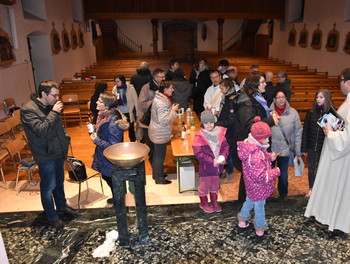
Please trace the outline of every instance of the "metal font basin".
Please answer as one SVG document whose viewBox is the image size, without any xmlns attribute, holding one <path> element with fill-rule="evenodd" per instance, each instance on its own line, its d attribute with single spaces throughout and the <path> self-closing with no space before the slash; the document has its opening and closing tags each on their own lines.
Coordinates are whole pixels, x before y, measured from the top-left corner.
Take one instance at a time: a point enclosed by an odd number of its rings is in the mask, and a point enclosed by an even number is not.
<svg viewBox="0 0 350 264">
<path fill-rule="evenodd" d="M 149 152 L 150 150 L 148 146 L 144 144 L 135 142 L 122 142 L 124 143 L 119 143 L 111 146 L 105 149 L 103 153 L 106 158 L 113 164 L 123 167 L 131 167 L 135 166 L 141 162 Z"/>
</svg>

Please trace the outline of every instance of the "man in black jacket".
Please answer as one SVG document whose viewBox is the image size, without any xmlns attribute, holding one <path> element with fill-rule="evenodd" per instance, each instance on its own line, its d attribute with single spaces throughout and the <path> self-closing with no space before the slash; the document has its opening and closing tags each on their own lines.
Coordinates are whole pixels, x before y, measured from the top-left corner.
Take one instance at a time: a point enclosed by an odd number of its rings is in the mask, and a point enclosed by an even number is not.
<svg viewBox="0 0 350 264">
<path fill-rule="evenodd" d="M 136 74 L 131 77 L 130 82 L 134 87 L 139 97 L 142 87 L 152 79 L 151 73 L 149 69 L 149 64 L 145 61 L 140 63 L 140 68 L 136 70 L 137 72 Z"/>
<path fill-rule="evenodd" d="M 26 105 L 21 108 L 21 119 L 33 157 L 39 168 L 39 173 L 41 180 L 40 185 L 41 201 L 47 218 L 51 225 L 56 228 L 63 228 L 64 224 L 59 218 L 58 213 L 67 214 L 73 216 L 77 214 L 77 210 L 67 206 L 64 191 L 64 162 L 67 156 L 70 139 L 63 126 L 60 114 L 63 108 L 63 104 L 59 99 L 60 86 L 56 82 L 50 81 L 44 81 L 40 83 L 38 90 L 38 95 L 32 95 L 31 100 Z"/>
</svg>

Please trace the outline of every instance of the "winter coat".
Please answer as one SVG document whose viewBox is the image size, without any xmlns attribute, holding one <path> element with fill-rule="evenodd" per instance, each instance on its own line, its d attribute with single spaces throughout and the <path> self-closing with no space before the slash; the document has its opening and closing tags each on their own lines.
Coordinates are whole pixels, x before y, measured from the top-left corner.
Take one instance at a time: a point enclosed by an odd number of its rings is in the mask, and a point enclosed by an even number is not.
<svg viewBox="0 0 350 264">
<path fill-rule="evenodd" d="M 144 115 L 147 111 L 151 105 L 155 96 L 155 94 L 158 89 L 158 88 L 152 79 L 151 81 L 143 86 L 139 96 L 138 102 L 139 108 L 138 106 L 139 112 L 137 117 L 138 119 L 138 121 L 142 119 Z M 139 121 L 139 126 L 143 128 L 148 128 L 148 126 L 144 125 L 140 122 Z"/>
<path fill-rule="evenodd" d="M 138 107 L 139 109 L 138 101 L 138 97 L 134 87 L 130 84 L 127 84 L 126 96 L 128 108 L 128 112 L 130 117 L 130 121 L 131 123 L 135 121 L 138 114 Z M 112 93 L 116 95 L 118 94 L 117 88 L 115 85 L 112 90 Z M 133 112 L 134 107 L 136 111 L 136 117 L 134 114 L 134 110 Z"/>
<path fill-rule="evenodd" d="M 287 157 L 290 155 L 290 146 L 294 150 L 296 155 L 301 155 L 301 146 L 302 132 L 302 128 L 299 115 L 297 111 L 293 108 L 286 101 L 286 108 L 282 115 L 281 119 L 279 119 L 279 126 L 275 126 L 271 128 L 272 134 L 272 142 L 271 146 L 272 152 L 277 153 L 281 151 L 283 152 L 278 156 Z M 282 128 L 289 143 L 288 145 L 282 133 L 281 128 Z M 270 108 L 271 111 L 275 111 L 275 104 L 273 103 Z"/>
<path fill-rule="evenodd" d="M 291 98 L 292 93 L 290 85 L 291 84 L 291 80 L 290 79 L 286 79 L 285 82 L 281 83 L 277 83 L 275 87 L 276 90 L 279 89 L 283 90 L 286 94 L 287 100 L 289 103 Z"/>
<path fill-rule="evenodd" d="M 190 82 L 184 78 L 182 79 L 176 79 L 172 81 L 174 92 L 172 96 L 173 100 L 173 103 L 177 103 L 179 104 L 179 108 L 184 108 L 186 112 L 186 110 L 188 106 L 188 101 L 192 93 Z"/>
<path fill-rule="evenodd" d="M 216 176 L 220 175 L 223 170 L 224 165 L 219 165 L 216 167 L 214 167 L 214 161 L 215 157 L 213 152 L 207 139 L 203 133 L 201 128 L 196 134 L 192 145 L 195 156 L 199 162 L 199 176 L 202 177 L 212 176 Z M 229 146 L 225 138 L 226 128 L 218 126 L 219 130 L 219 149 L 220 147 L 219 155 L 224 155 L 226 162 L 228 157 L 229 151 Z"/>
<path fill-rule="evenodd" d="M 274 189 L 274 179 L 280 175 L 280 171 L 279 168 L 271 168 L 271 153 L 268 153 L 266 149 L 260 146 L 251 143 L 246 140 L 244 141 L 240 141 L 237 143 L 238 147 L 238 155 L 242 162 L 243 174 L 247 197 L 253 201 L 258 201 L 265 200 L 273 193 Z"/>
<path fill-rule="evenodd" d="M 139 96 L 140 93 L 142 88 L 145 84 L 150 82 L 152 79 L 151 73 L 149 69 L 137 69 L 137 74 L 136 74 L 131 77 L 130 82 L 134 87 L 138 96 Z"/>
<path fill-rule="evenodd" d="M 274 121 L 272 116 L 267 117 L 266 112 L 263 106 L 250 94 L 243 92 L 233 99 L 234 101 L 234 112 L 236 113 L 235 118 L 235 122 L 234 141 L 241 141 L 247 138 L 248 134 L 250 133 L 250 129 L 254 122 L 254 117 L 259 116 L 263 122 L 267 123 L 270 127 L 274 126 Z"/>
<path fill-rule="evenodd" d="M 270 107 L 270 106 L 273 102 L 273 96 L 276 89 L 276 88 L 273 84 L 272 82 L 266 82 L 265 93 L 263 93 L 263 96 L 267 102 L 267 106 Z"/>
<path fill-rule="evenodd" d="M 307 113 L 304 122 L 304 126 L 302 136 L 301 152 L 306 154 L 307 150 L 307 149 L 311 149 L 319 153 L 321 153 L 322 148 L 325 137 L 324 133 L 322 129 L 317 123 L 317 122 L 325 113 L 319 110 L 312 110 L 308 112 Z"/>
<path fill-rule="evenodd" d="M 204 96 L 208 88 L 208 87 L 212 85 L 209 74 L 209 70 L 205 70 L 199 73 L 197 77 L 196 73 L 197 74 L 195 70 L 193 69 L 189 80 L 192 85 L 192 89 L 193 107 L 194 111 L 199 115 L 204 109 L 203 105 L 204 101 Z"/>
<path fill-rule="evenodd" d="M 110 117 L 107 121 L 100 126 L 97 132 L 97 136 L 93 141 L 96 146 L 93 161 L 92 168 L 97 171 L 101 173 L 102 175 L 110 177 L 111 176 L 112 164 L 107 160 L 103 154 L 103 151 L 108 147 L 115 144 L 123 142 L 123 135 L 124 131 L 122 130 L 127 130 L 129 128 L 129 124 L 127 121 L 125 116 L 120 112 L 117 109 Z"/>
<path fill-rule="evenodd" d="M 233 99 L 237 96 L 235 91 L 231 93 L 226 95 L 225 95 L 224 99 L 225 101 L 224 105 L 219 114 L 217 121 L 215 125 L 217 126 L 221 126 L 227 128 L 227 130 L 225 136 L 227 140 L 230 145 L 232 144 L 234 130 L 235 128 L 234 121 L 235 115 L 234 110 Z"/>
<path fill-rule="evenodd" d="M 155 97 L 153 101 L 151 113 L 151 122 L 150 122 L 148 134 L 151 141 L 156 144 L 163 144 L 169 142 L 173 136 L 172 133 L 172 128 L 173 122 L 176 117 L 176 112 L 172 110 L 172 104 L 168 97 L 158 91 L 157 90 Z"/>
<path fill-rule="evenodd" d="M 29 146 L 35 161 L 38 164 L 50 161 L 66 159 L 67 155 L 70 138 L 63 126 L 60 113 L 52 110 L 53 106 L 48 105 L 46 106 L 35 97 L 37 96 L 33 94 L 30 101 L 23 106 L 20 111 L 20 118 L 28 140 Z"/>
</svg>

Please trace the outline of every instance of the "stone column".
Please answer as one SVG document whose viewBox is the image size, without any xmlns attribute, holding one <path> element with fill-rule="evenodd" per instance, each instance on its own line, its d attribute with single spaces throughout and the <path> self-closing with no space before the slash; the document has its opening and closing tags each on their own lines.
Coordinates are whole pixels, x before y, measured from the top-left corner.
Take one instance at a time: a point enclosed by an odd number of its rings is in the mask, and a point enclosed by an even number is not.
<svg viewBox="0 0 350 264">
<path fill-rule="evenodd" d="M 152 25 L 153 39 L 153 56 L 157 57 L 158 59 L 158 44 L 157 46 L 158 40 L 158 20 L 156 19 L 152 19 L 151 21 Z"/>
<path fill-rule="evenodd" d="M 220 18 L 220 19 L 217 20 L 218 26 L 218 55 L 222 55 L 223 51 L 223 24 L 225 20 Z"/>
</svg>

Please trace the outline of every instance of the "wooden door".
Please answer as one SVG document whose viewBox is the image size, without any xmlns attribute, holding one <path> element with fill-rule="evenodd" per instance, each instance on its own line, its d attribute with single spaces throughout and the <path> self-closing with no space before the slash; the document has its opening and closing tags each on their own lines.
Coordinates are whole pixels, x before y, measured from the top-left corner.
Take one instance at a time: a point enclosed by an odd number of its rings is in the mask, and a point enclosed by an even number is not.
<svg viewBox="0 0 350 264">
<path fill-rule="evenodd" d="M 261 57 L 268 58 L 269 52 L 269 48 L 268 35 L 256 35 L 255 53 L 255 56 Z"/>
<path fill-rule="evenodd" d="M 168 26 L 165 31 L 164 38 L 164 42 L 163 49 L 169 51 L 169 53 L 173 54 L 174 58 L 181 60 L 191 60 L 193 56 L 194 44 L 193 30 L 190 26 L 182 24 L 174 24 Z"/>
</svg>

